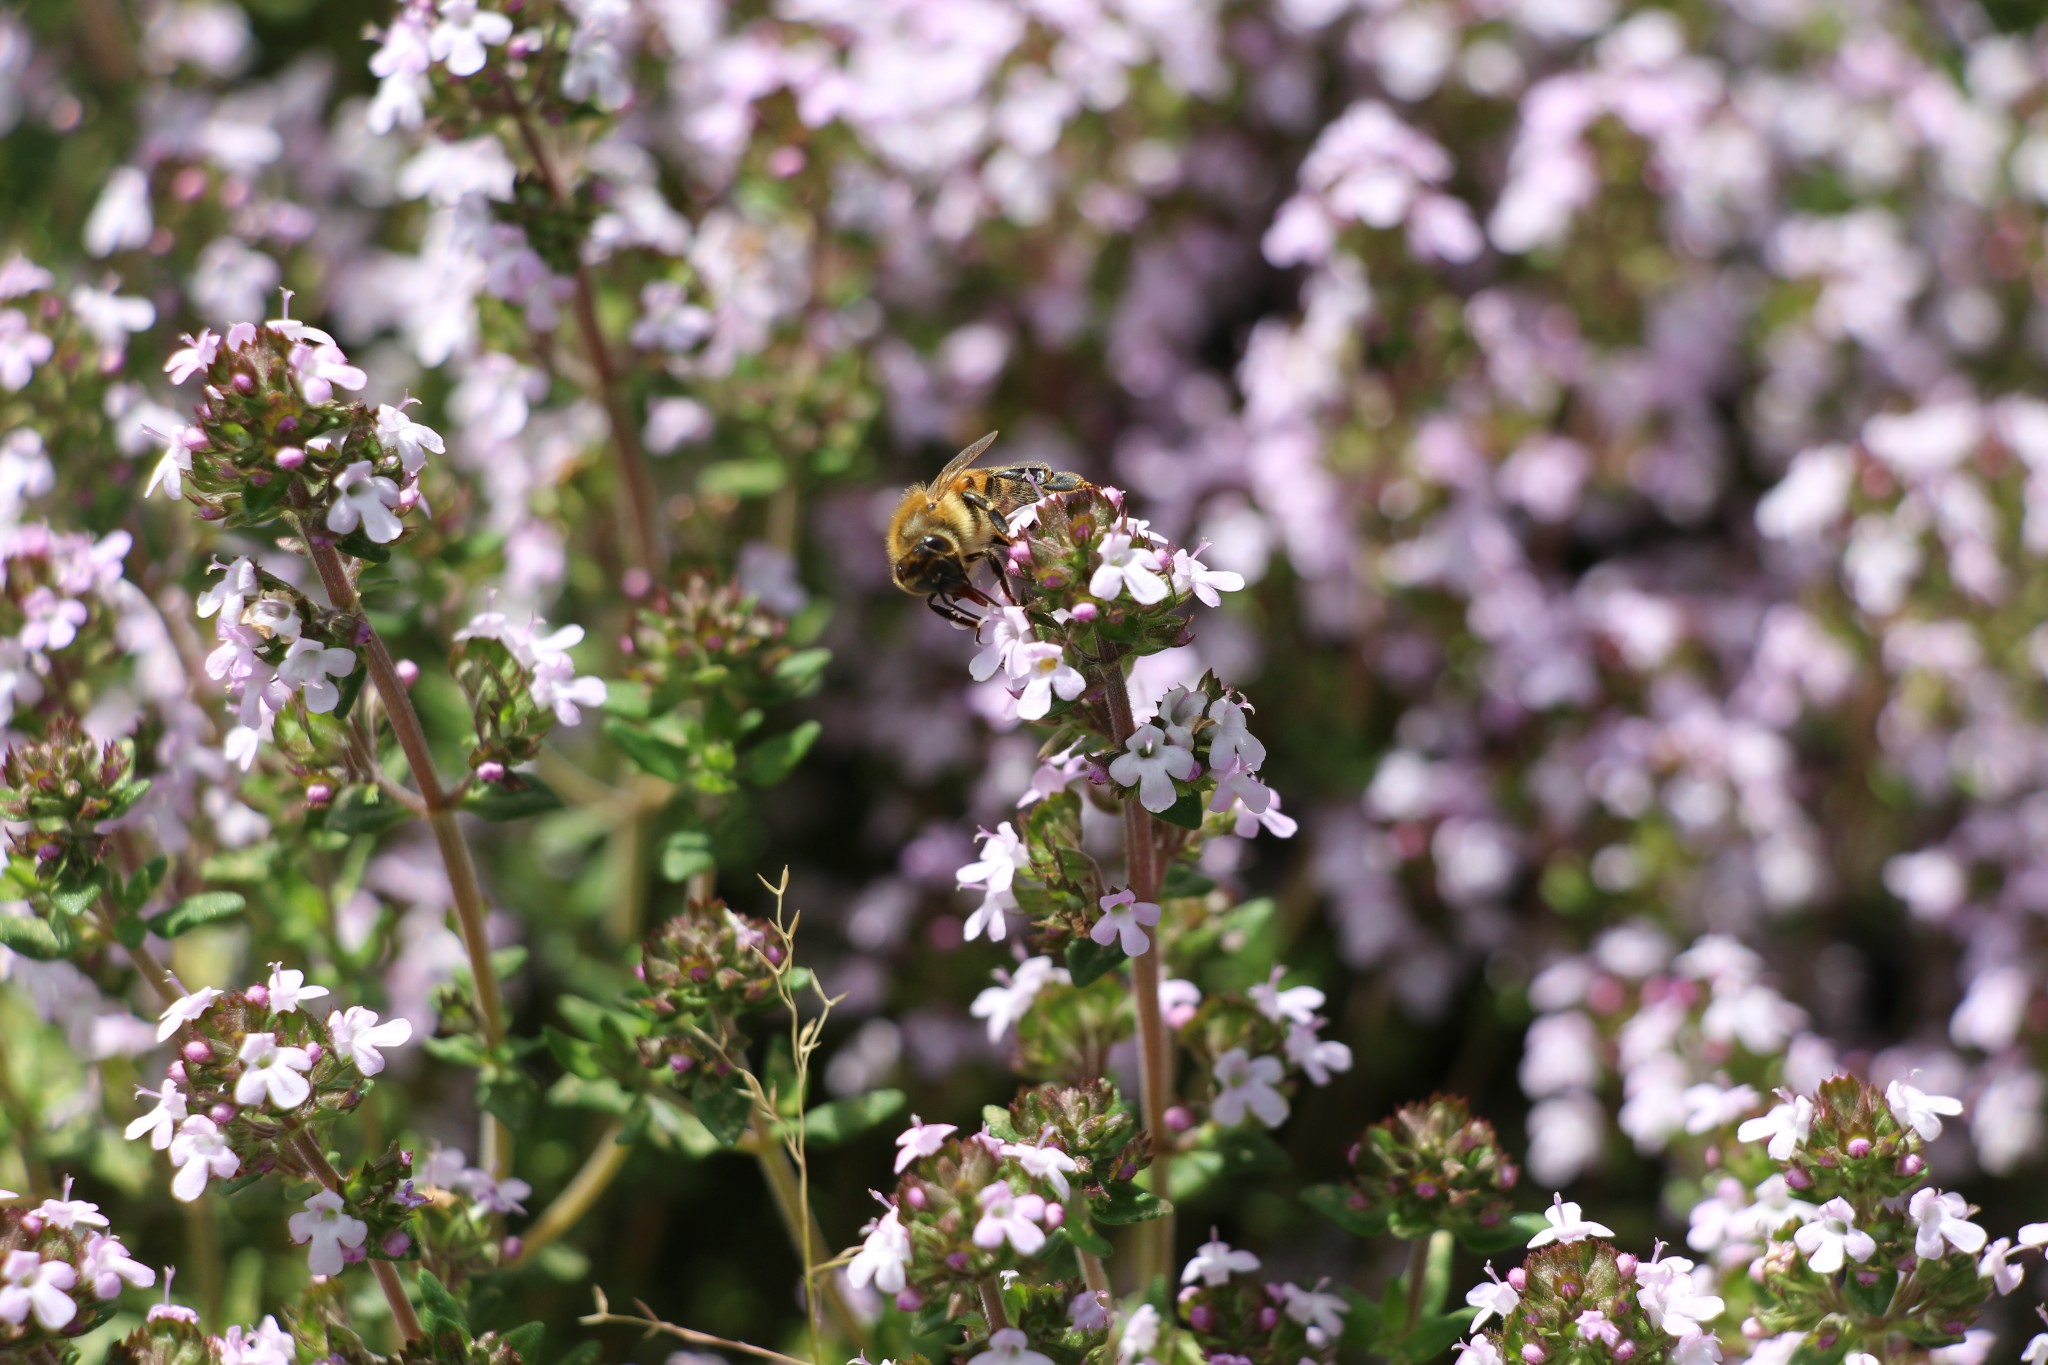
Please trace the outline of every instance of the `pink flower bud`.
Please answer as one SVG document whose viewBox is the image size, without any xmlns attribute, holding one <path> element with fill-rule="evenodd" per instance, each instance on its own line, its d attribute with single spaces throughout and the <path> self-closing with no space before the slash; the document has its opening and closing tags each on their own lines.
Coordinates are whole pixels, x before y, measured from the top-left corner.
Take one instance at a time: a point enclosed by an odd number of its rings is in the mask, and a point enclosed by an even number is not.
<svg viewBox="0 0 2048 1365">
<path fill-rule="evenodd" d="M 1090 623 L 1096 620 L 1100 614 L 1100 610 L 1095 602 L 1083 602 L 1076 605 L 1072 611 L 1073 620 L 1084 623 Z"/>
<path fill-rule="evenodd" d="M 1415 1194 L 1420 1198 L 1426 1200 L 1435 1200 L 1441 1192 L 1439 1187 L 1432 1181 L 1421 1181 L 1415 1187 Z"/>
<path fill-rule="evenodd" d="M 281 436 L 295 432 L 298 428 L 299 423 L 295 417 L 288 415 L 278 421 L 274 433 Z"/>
<path fill-rule="evenodd" d="M 306 457 L 302 448 L 295 446 L 283 446 L 276 453 L 274 459 L 278 467 L 287 471 L 298 469 L 306 463 Z"/>
<path fill-rule="evenodd" d="M 1618 1255 L 1615 1260 L 1616 1271 L 1623 1280 L 1634 1280 L 1639 1263 L 1638 1258 L 1632 1254 L 1624 1252 Z"/>
<path fill-rule="evenodd" d="M 1188 1319 L 1191 1326 L 1197 1331 L 1208 1332 L 1214 1329 L 1215 1315 L 1213 1310 L 1208 1304 L 1197 1304 L 1188 1311 Z"/>
<path fill-rule="evenodd" d="M 516 1236 L 508 1236 L 502 1240 L 500 1248 L 502 1262 L 508 1263 L 517 1260 L 523 1248 L 523 1240 Z"/>
<path fill-rule="evenodd" d="M 765 161 L 765 168 L 771 177 L 777 179 L 787 179 L 799 173 L 806 166 L 806 155 L 801 148 L 791 145 L 783 145 L 770 152 Z"/>
<path fill-rule="evenodd" d="M 688 1073 L 694 1066 L 694 1059 L 687 1054 L 677 1053 L 670 1056 L 667 1062 L 673 1074 L 680 1075 Z"/>
<path fill-rule="evenodd" d="M 1066 1211 L 1063 1205 L 1057 1202 L 1047 1204 L 1044 1215 L 1044 1225 L 1049 1229 L 1056 1229 L 1063 1225 L 1066 1217 Z"/>
<path fill-rule="evenodd" d="M 267 986 L 263 984 L 253 984 L 245 989 L 244 995 L 251 1004 L 259 1008 L 268 1008 L 268 995 Z"/>
<path fill-rule="evenodd" d="M 1173 1132 L 1185 1132 L 1193 1126 L 1194 1117 L 1190 1109 L 1185 1106 L 1175 1105 L 1166 1110 L 1164 1117 L 1166 1127 Z"/>
<path fill-rule="evenodd" d="M 1541 1345 L 1533 1341 L 1524 1345 L 1521 1351 L 1521 1359 L 1529 1365 L 1541 1365 L 1547 1358 L 1547 1353 Z"/>
<path fill-rule="evenodd" d="M 481 781 L 488 784 L 496 784 L 502 781 L 507 773 L 503 764 L 495 761 L 487 761 L 477 766 L 476 772 L 477 778 Z"/>
<path fill-rule="evenodd" d="M 1860 1159 L 1868 1156 L 1873 1146 L 1867 1137 L 1858 1136 L 1849 1140 L 1845 1147 L 1846 1152 L 1851 1158 Z"/>
<path fill-rule="evenodd" d="M 316 807 L 324 807 L 332 801 L 334 795 L 334 791 L 331 785 L 326 783 L 313 783 L 306 789 L 306 797 L 309 805 Z"/>
<path fill-rule="evenodd" d="M 237 393 L 245 395 L 252 393 L 255 387 L 255 381 L 252 375 L 245 372 L 236 372 L 231 381 L 231 385 Z"/>
<path fill-rule="evenodd" d="M 421 496 L 417 484 L 406 486 L 400 493 L 395 509 L 401 515 L 412 510 L 420 504 Z"/>
<path fill-rule="evenodd" d="M 185 1060 L 195 1065 L 202 1064 L 211 1058 L 211 1045 L 204 1040 L 196 1039 L 186 1043 L 181 1051 Z"/>
<path fill-rule="evenodd" d="M 167 1069 L 167 1077 L 181 1085 L 187 1084 L 188 1074 L 183 1060 L 175 1060 Z"/>
<path fill-rule="evenodd" d="M 416 682 L 420 673 L 418 665 L 410 659 L 401 659 L 396 662 L 394 669 L 400 682 L 408 688 Z"/>
<path fill-rule="evenodd" d="M 628 599 L 637 600 L 645 597 L 651 592 L 653 585 L 652 576 L 645 570 L 637 567 L 628 570 L 621 576 L 621 590 Z"/>
<path fill-rule="evenodd" d="M 317 1042 L 308 1042 L 304 1049 L 313 1063 L 317 1064 L 324 1052 L 322 1045 Z"/>
<path fill-rule="evenodd" d="M 1527 1279 L 1525 1271 L 1520 1266 L 1508 1271 L 1507 1282 L 1518 1293 L 1527 1293 Z"/>
<path fill-rule="evenodd" d="M 1623 1339 L 1615 1345 L 1612 1351 L 1614 1358 L 1619 1361 L 1630 1361 L 1638 1351 L 1633 1340 Z"/>
<path fill-rule="evenodd" d="M 1267 1332 L 1271 1331 L 1278 1325 L 1279 1313 L 1277 1309 L 1269 1305 L 1260 1310 L 1257 1320 L 1259 1330 Z"/>
<path fill-rule="evenodd" d="M 958 1272 L 963 1272 L 968 1268 L 969 1259 L 965 1253 L 959 1252 L 953 1252 L 946 1257 L 946 1263 L 949 1268 Z"/>
<path fill-rule="evenodd" d="M 1925 1168 L 1925 1162 L 1918 1153 L 1908 1153 L 1898 1164 L 1900 1174 L 1910 1176 L 1919 1174 Z"/>
<path fill-rule="evenodd" d="M 19 1225 L 22 1231 L 30 1237 L 38 1236 L 44 1228 L 45 1221 L 41 1214 L 36 1212 L 28 1212 L 21 1217 Z"/>
<path fill-rule="evenodd" d="M 343 1254 L 344 1264 L 358 1264 L 367 1258 L 367 1251 L 360 1247 L 353 1248 L 343 1247 Z"/>
<path fill-rule="evenodd" d="M 353 641 L 358 646 L 367 644 L 373 636 L 373 630 L 367 619 L 357 621 L 352 633 Z"/>
<path fill-rule="evenodd" d="M 1785 1173 L 1785 1179 L 1788 1186 L 1796 1190 L 1803 1190 L 1811 1187 L 1813 1183 L 1812 1176 L 1801 1167 L 1795 1166 L 1788 1169 Z"/>
<path fill-rule="evenodd" d="M 177 172 L 172 179 L 170 191 L 173 200 L 184 203 L 191 203 L 205 195 L 208 189 L 208 175 L 201 167 L 189 166 Z"/>
<path fill-rule="evenodd" d="M 904 1195 L 904 1203 L 915 1210 L 924 1210 L 928 1205 L 928 1199 L 922 1186 L 912 1184 Z"/>
<path fill-rule="evenodd" d="M 924 1301 L 921 1295 L 914 1290 L 907 1287 L 898 1293 L 895 1299 L 895 1304 L 899 1310 L 907 1313 L 915 1312 L 923 1306 Z"/>
<path fill-rule="evenodd" d="M 208 1111 L 208 1116 L 215 1124 L 223 1127 L 232 1121 L 238 1111 L 235 1106 L 225 1101 L 220 1101 L 211 1106 Z"/>
<path fill-rule="evenodd" d="M 396 1258 L 404 1256 L 410 1249 L 412 1244 L 410 1236 L 402 1230 L 395 1229 L 384 1237 L 380 1244 L 380 1248 L 387 1257 Z"/>
</svg>

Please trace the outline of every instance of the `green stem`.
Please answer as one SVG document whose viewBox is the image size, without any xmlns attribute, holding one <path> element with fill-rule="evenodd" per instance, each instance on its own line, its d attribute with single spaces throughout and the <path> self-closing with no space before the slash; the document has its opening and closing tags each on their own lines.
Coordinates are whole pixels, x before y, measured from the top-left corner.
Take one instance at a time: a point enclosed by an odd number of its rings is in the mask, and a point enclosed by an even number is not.
<svg viewBox="0 0 2048 1365">
<path fill-rule="evenodd" d="M 1142 1112 L 1153 1143 L 1151 1191 L 1163 1200 L 1170 1198 L 1171 1136 L 1167 1123 L 1173 1065 L 1173 1041 L 1164 1024 L 1160 1000 L 1160 935 L 1155 933 L 1152 950 L 1131 959 L 1134 1003 L 1138 1024 Z M 1160 886 L 1153 818 L 1131 791 L 1122 801 L 1129 886 L 1137 901 L 1158 903 Z M 1141 1286 L 1171 1269 L 1175 1239 L 1172 1213 L 1141 1226 L 1139 1275 Z M 1112 747 L 1121 752 L 1135 729 L 1128 691 L 1121 669 L 1112 664 L 1100 668 L 1099 679 L 1110 714 Z"/>
<path fill-rule="evenodd" d="M 842 1294 L 836 1276 L 828 1272 L 820 1279 L 814 1260 L 814 1249 L 826 1246 L 823 1232 L 807 1202 L 800 1180 L 780 1140 L 774 1136 L 774 1119 L 758 1108 L 753 1117 L 751 1140 L 747 1144 L 761 1168 L 787 1232 L 803 1264 L 808 1319 L 815 1325 L 820 1304 L 831 1316 L 838 1328 L 862 1350 L 867 1342 L 867 1331 Z"/>
<path fill-rule="evenodd" d="M 588 1212 L 626 1163 L 632 1152 L 632 1146 L 618 1141 L 624 1130 L 623 1121 L 615 1121 L 608 1126 L 585 1162 L 570 1182 L 521 1236 L 521 1252 L 514 1264 L 526 1262 L 538 1251 L 558 1239 Z"/>
<path fill-rule="evenodd" d="M 499 1051 L 506 1033 L 500 989 L 491 961 L 486 929 L 486 906 L 472 855 L 459 826 L 455 809 L 439 778 L 425 732 L 388 648 L 361 610 L 360 599 L 337 550 L 310 532 L 303 537 L 333 608 L 355 618 L 369 674 L 409 766 L 449 880 L 456 915 L 474 979 L 477 1007 L 488 1049 Z M 480 1114 L 481 1140 L 480 1164 L 498 1178 L 510 1173 L 511 1141 L 495 1117 L 485 1110 Z"/>
</svg>

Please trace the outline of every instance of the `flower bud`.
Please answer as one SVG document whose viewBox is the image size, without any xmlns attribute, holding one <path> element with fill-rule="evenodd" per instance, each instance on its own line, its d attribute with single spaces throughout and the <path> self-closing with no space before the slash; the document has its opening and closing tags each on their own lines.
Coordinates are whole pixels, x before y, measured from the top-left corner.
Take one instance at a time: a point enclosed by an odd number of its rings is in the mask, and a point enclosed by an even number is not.
<svg viewBox="0 0 2048 1365">
<path fill-rule="evenodd" d="M 1215 1323 L 1215 1315 L 1213 1310 L 1208 1304 L 1197 1304 L 1188 1311 L 1189 1324 L 1198 1332 L 1208 1332 L 1213 1330 Z"/>
<path fill-rule="evenodd" d="M 1075 621 L 1083 623 L 1090 623 L 1099 618 L 1100 610 L 1095 602 L 1083 602 L 1076 605 L 1072 611 L 1072 616 Z"/>
<path fill-rule="evenodd" d="M 238 1111 L 234 1105 L 226 1101 L 220 1101 L 211 1106 L 208 1111 L 208 1116 L 216 1125 L 224 1127 L 232 1121 Z"/>
<path fill-rule="evenodd" d="M 309 804 L 314 807 L 324 807 L 332 801 L 334 794 L 334 790 L 330 784 L 322 782 L 309 785 L 306 791 L 306 797 Z"/>
<path fill-rule="evenodd" d="M 1527 1294 L 1527 1277 L 1523 1268 L 1518 1266 L 1510 1270 L 1506 1278 L 1511 1287 L 1518 1293 Z"/>
<path fill-rule="evenodd" d="M 412 1243 L 410 1236 L 401 1229 L 394 1229 L 383 1238 L 379 1247 L 387 1257 L 394 1258 L 402 1257 L 410 1250 Z"/>
<path fill-rule="evenodd" d="M 418 665 L 410 659 L 401 659 L 396 662 L 394 670 L 401 684 L 409 688 L 417 681 L 420 673 Z"/>
<path fill-rule="evenodd" d="M 501 1260 L 507 1263 L 517 1260 L 523 1248 L 523 1240 L 517 1236 L 506 1236 L 500 1244 Z"/>
<path fill-rule="evenodd" d="M 904 1196 L 904 1202 L 915 1210 L 924 1210 L 928 1205 L 928 1199 L 922 1186 L 916 1185 L 910 1185 Z"/>
<path fill-rule="evenodd" d="M 1279 1321 L 1279 1311 L 1270 1304 L 1261 1309 L 1257 1317 L 1258 1330 L 1270 1332 L 1277 1326 Z"/>
<path fill-rule="evenodd" d="M 1925 1162 L 1918 1153 L 1908 1153 L 1898 1164 L 1898 1169 L 1902 1175 L 1911 1176 L 1919 1174 L 1925 1168 Z"/>
<path fill-rule="evenodd" d="M 245 989 L 244 994 L 250 1003 L 259 1008 L 268 1008 L 268 995 L 267 986 L 263 984 L 254 984 Z"/>
<path fill-rule="evenodd" d="M 1636 1344 L 1630 1339 L 1623 1339 L 1613 1348 L 1612 1355 L 1618 1361 L 1630 1361 L 1637 1352 Z"/>
<path fill-rule="evenodd" d="M 901 1311 L 908 1313 L 915 1312 L 922 1307 L 924 1301 L 921 1295 L 914 1290 L 907 1287 L 898 1293 L 895 1299 L 896 1307 Z"/>
<path fill-rule="evenodd" d="M 1049 1229 L 1056 1229 L 1063 1225 L 1066 1217 L 1066 1210 L 1062 1203 L 1052 1202 L 1046 1206 L 1044 1217 L 1044 1225 Z"/>
<path fill-rule="evenodd" d="M 502 781 L 507 773 L 503 764 L 495 761 L 486 761 L 478 765 L 476 773 L 478 779 L 487 784 L 496 784 Z"/>
<path fill-rule="evenodd" d="M 185 1060 L 195 1065 L 203 1064 L 211 1058 L 211 1045 L 202 1039 L 194 1039 L 184 1045 L 182 1053 Z"/>
<path fill-rule="evenodd" d="M 1858 1136 L 1849 1140 L 1845 1146 L 1845 1151 L 1850 1158 L 1860 1159 L 1868 1156 L 1872 1148 L 1869 1138 Z"/>
<path fill-rule="evenodd" d="M 302 448 L 295 446 L 284 446 L 277 451 L 274 459 L 279 468 L 288 471 L 298 469 L 306 463 L 306 457 Z"/>
<path fill-rule="evenodd" d="M 1539 1343 L 1529 1342 L 1522 1347 L 1520 1358 L 1529 1365 L 1540 1365 L 1547 1360 L 1547 1353 Z"/>
<path fill-rule="evenodd" d="M 1615 1259 L 1616 1272 L 1625 1280 L 1630 1280 L 1634 1279 L 1639 1263 L 1638 1258 L 1630 1253 L 1623 1252 L 1618 1254 Z"/>
<path fill-rule="evenodd" d="M 1167 1109 L 1164 1114 L 1165 1125 L 1169 1130 L 1177 1133 L 1186 1131 L 1193 1126 L 1194 1117 L 1188 1106 L 1174 1105 Z"/>
</svg>

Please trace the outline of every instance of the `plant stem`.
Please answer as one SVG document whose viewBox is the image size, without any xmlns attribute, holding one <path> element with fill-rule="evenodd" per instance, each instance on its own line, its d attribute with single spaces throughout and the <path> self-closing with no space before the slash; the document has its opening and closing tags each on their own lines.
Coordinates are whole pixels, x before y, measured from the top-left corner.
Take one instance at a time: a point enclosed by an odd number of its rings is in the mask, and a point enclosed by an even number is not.
<svg viewBox="0 0 2048 1365">
<path fill-rule="evenodd" d="M 607 1127 L 583 1165 L 570 1182 L 521 1236 L 521 1252 L 514 1264 L 524 1263 L 536 1252 L 561 1237 L 588 1211 L 624 1166 L 632 1151 L 631 1144 L 621 1144 L 618 1140 L 624 1130 L 623 1121 L 615 1121 Z"/>
<path fill-rule="evenodd" d="M 420 1339 L 423 1332 L 394 1264 L 386 1260 L 371 1258 L 369 1263 L 393 1315 L 394 1324 L 407 1343 Z M 310 1134 L 302 1130 L 287 1140 L 323 1187 L 336 1193 L 341 1193 L 342 1179 Z"/>
<path fill-rule="evenodd" d="M 773 1117 L 756 1108 L 749 1147 L 759 1163 L 791 1241 L 803 1263 L 808 1318 L 815 1324 L 820 1300 L 842 1332 L 859 1347 L 865 1347 L 867 1333 L 840 1290 L 836 1276 L 828 1272 L 820 1281 L 814 1266 L 811 1248 L 826 1246 L 823 1232 L 808 1204 L 787 1153 L 774 1133 Z"/>
<path fill-rule="evenodd" d="M 671 1324 L 653 1317 L 644 1303 L 639 1305 L 645 1315 L 638 1318 L 612 1314 L 602 1290 L 594 1290 L 598 1310 L 577 1320 L 584 1325 L 599 1325 L 612 1324 L 640 1326 L 649 1335 L 664 1333 L 693 1344 L 714 1346 L 748 1355 L 780 1365 L 816 1365 L 775 1351 L 743 1342 L 731 1340 Z"/>
<path fill-rule="evenodd" d="M 1153 950 L 1131 959 L 1135 1010 L 1138 1022 L 1142 1111 L 1153 1142 L 1152 1192 L 1161 1199 L 1170 1199 L 1171 1136 L 1166 1124 L 1173 1064 L 1172 1039 L 1164 1024 L 1160 1003 L 1161 982 L 1159 936 L 1155 935 Z M 1137 901 L 1158 903 L 1160 882 L 1152 817 L 1131 791 L 1123 801 L 1127 869 L 1130 888 Z M 1145 1225 L 1141 1232 L 1140 1285 L 1149 1284 L 1154 1276 L 1170 1269 L 1174 1245 L 1174 1220 L 1170 1213 Z M 1135 729 L 1128 691 L 1121 669 L 1112 664 L 1101 668 L 1099 677 L 1110 715 L 1112 747 L 1122 751 Z"/>
<path fill-rule="evenodd" d="M 1099 1257 L 1095 1253 L 1076 1247 L 1077 1256 L 1083 1275 L 1084 1282 L 1089 1290 L 1100 1295 L 1108 1295 L 1113 1292 L 1106 1269 Z"/>
<path fill-rule="evenodd" d="M 574 271 L 574 313 L 607 416 L 622 479 L 622 498 L 633 545 L 633 567 L 648 577 L 643 589 L 651 585 L 666 564 L 656 513 L 659 496 L 597 314 L 594 283 L 588 266 L 579 261 Z M 568 195 L 528 111 L 522 106 L 515 111 L 515 124 L 553 203 L 559 208 L 568 207 Z"/>
<path fill-rule="evenodd" d="M 454 906 L 475 984 L 478 1011 L 488 1049 L 496 1052 L 505 1038 L 503 1006 L 485 929 L 486 909 L 475 865 L 447 792 L 439 779 L 423 727 L 388 649 L 361 610 L 360 600 L 336 549 L 310 533 L 302 537 L 334 609 L 355 616 L 369 673 L 409 766 L 449 880 Z M 497 1178 L 508 1174 L 511 1163 L 511 1142 L 495 1117 L 485 1110 L 481 1115 L 481 1164 Z"/>
<path fill-rule="evenodd" d="M 991 1335 L 1010 1326 L 1002 1299 L 999 1285 L 993 1276 L 985 1276 L 976 1282 L 988 1330 Z"/>
<path fill-rule="evenodd" d="M 1408 1331 L 1413 1332 L 1423 1314 L 1424 1287 L 1431 1239 L 1426 1236 L 1411 1240 L 1406 1269 L 1407 1287 Z"/>
</svg>

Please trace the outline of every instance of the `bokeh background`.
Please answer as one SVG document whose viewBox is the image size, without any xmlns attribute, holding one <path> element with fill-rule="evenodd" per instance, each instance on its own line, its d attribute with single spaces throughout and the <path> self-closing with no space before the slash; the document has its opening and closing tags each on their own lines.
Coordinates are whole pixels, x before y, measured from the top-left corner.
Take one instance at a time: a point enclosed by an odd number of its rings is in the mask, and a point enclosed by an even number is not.
<svg viewBox="0 0 2048 1365">
<path fill-rule="evenodd" d="M 515 21 L 572 29 L 584 63 L 549 108 L 578 191 L 567 213 L 535 200 L 520 146 L 493 123 L 491 78 L 435 95 L 417 126 L 371 68 L 385 0 L 39 0 L 0 11 L 0 246 L 55 272 L 102 354 L 73 378 L 0 392 L 0 498 L 12 523 L 134 535 L 127 576 L 176 619 L 220 548 L 180 509 L 138 500 L 178 403 L 156 370 L 181 331 L 274 314 L 280 285 L 370 373 L 372 401 L 411 392 L 449 447 L 427 479 L 434 520 L 379 581 L 391 628 L 423 664 L 428 722 L 459 739 L 465 720 L 438 667 L 450 630 L 486 600 L 589 628 L 588 667 L 617 679 L 626 613 L 605 419 L 563 323 L 566 260 L 589 262 L 680 565 L 739 582 L 804 645 L 832 651 L 820 689 L 783 715 L 823 726 L 808 760 L 772 793 L 684 799 L 648 828 L 581 807 L 480 836 L 503 939 L 530 951 L 513 991 L 528 1034 L 683 889 L 659 874 L 661 840 L 708 830 L 721 892 L 758 911 L 756 875 L 788 865 L 808 958 L 839 993 L 825 1081 L 837 1094 L 898 1085 L 925 1118 L 961 1121 L 1012 1090 L 1004 1056 L 966 1009 L 1009 945 L 963 944 L 956 871 L 1029 785 L 1036 753 L 997 686 L 967 679 L 968 640 L 891 587 L 880 532 L 903 486 L 991 427 L 1000 450 L 1124 487 L 1138 510 L 1248 581 L 1172 660 L 1248 693 L 1295 836 L 1214 843 L 1208 865 L 1235 898 L 1271 900 L 1242 947 L 1249 976 L 1280 960 L 1320 981 L 1355 1069 L 1301 1100 L 1283 1139 L 1298 1168 L 1187 1207 L 1299 1280 L 1384 1273 L 1294 1197 L 1395 1103 L 1455 1089 L 1528 1153 L 1530 1207 L 1559 1187 L 1634 1240 L 1682 1237 L 1697 1177 L 1662 1160 L 1692 1083 L 1722 1074 L 1906 1076 L 1971 1103 L 1936 1158 L 1999 1232 L 2043 1215 L 2048 599 L 2047 55 L 2031 0 L 1274 0 L 569 0 L 517 8 Z M 303 1273 L 256 1211 L 176 1210 L 144 1158 L 115 1141 L 137 1039 L 99 987 L 0 952 L 0 1121 L 23 1161 L 126 1194 L 146 1260 L 220 1257 L 194 1290 L 244 1322 Z M 645 1149 L 572 1242 L 519 1290 L 526 1306 L 566 1325 L 593 1283 L 724 1334 L 773 1339 L 791 1319 L 791 1256 L 746 1163 Z M 414 1018 L 460 960 L 429 846 L 383 840 L 346 898 L 181 944 L 188 973 L 225 976 L 287 948 L 369 981 Z M 247 851 L 285 840 L 297 799 L 288 773 L 246 778 L 219 764 L 191 770 L 158 836 Z M 1671 964 L 1707 935 L 1706 955 L 1753 951 L 1717 1022 L 1661 1048 L 1625 1026 L 1702 975 Z M 890 1157 L 881 1134 L 819 1157 L 814 1188 L 830 1235 L 850 1243 Z M 379 1100 L 389 1123 L 461 1146 L 469 1096 L 422 1058 Z M 524 1135 L 521 1171 L 543 1203 L 581 1160 L 602 1116 L 551 1105 Z M 175 731 L 174 702 L 109 664 L 110 727 Z M 586 729 L 548 761 L 620 774 Z"/>
</svg>

